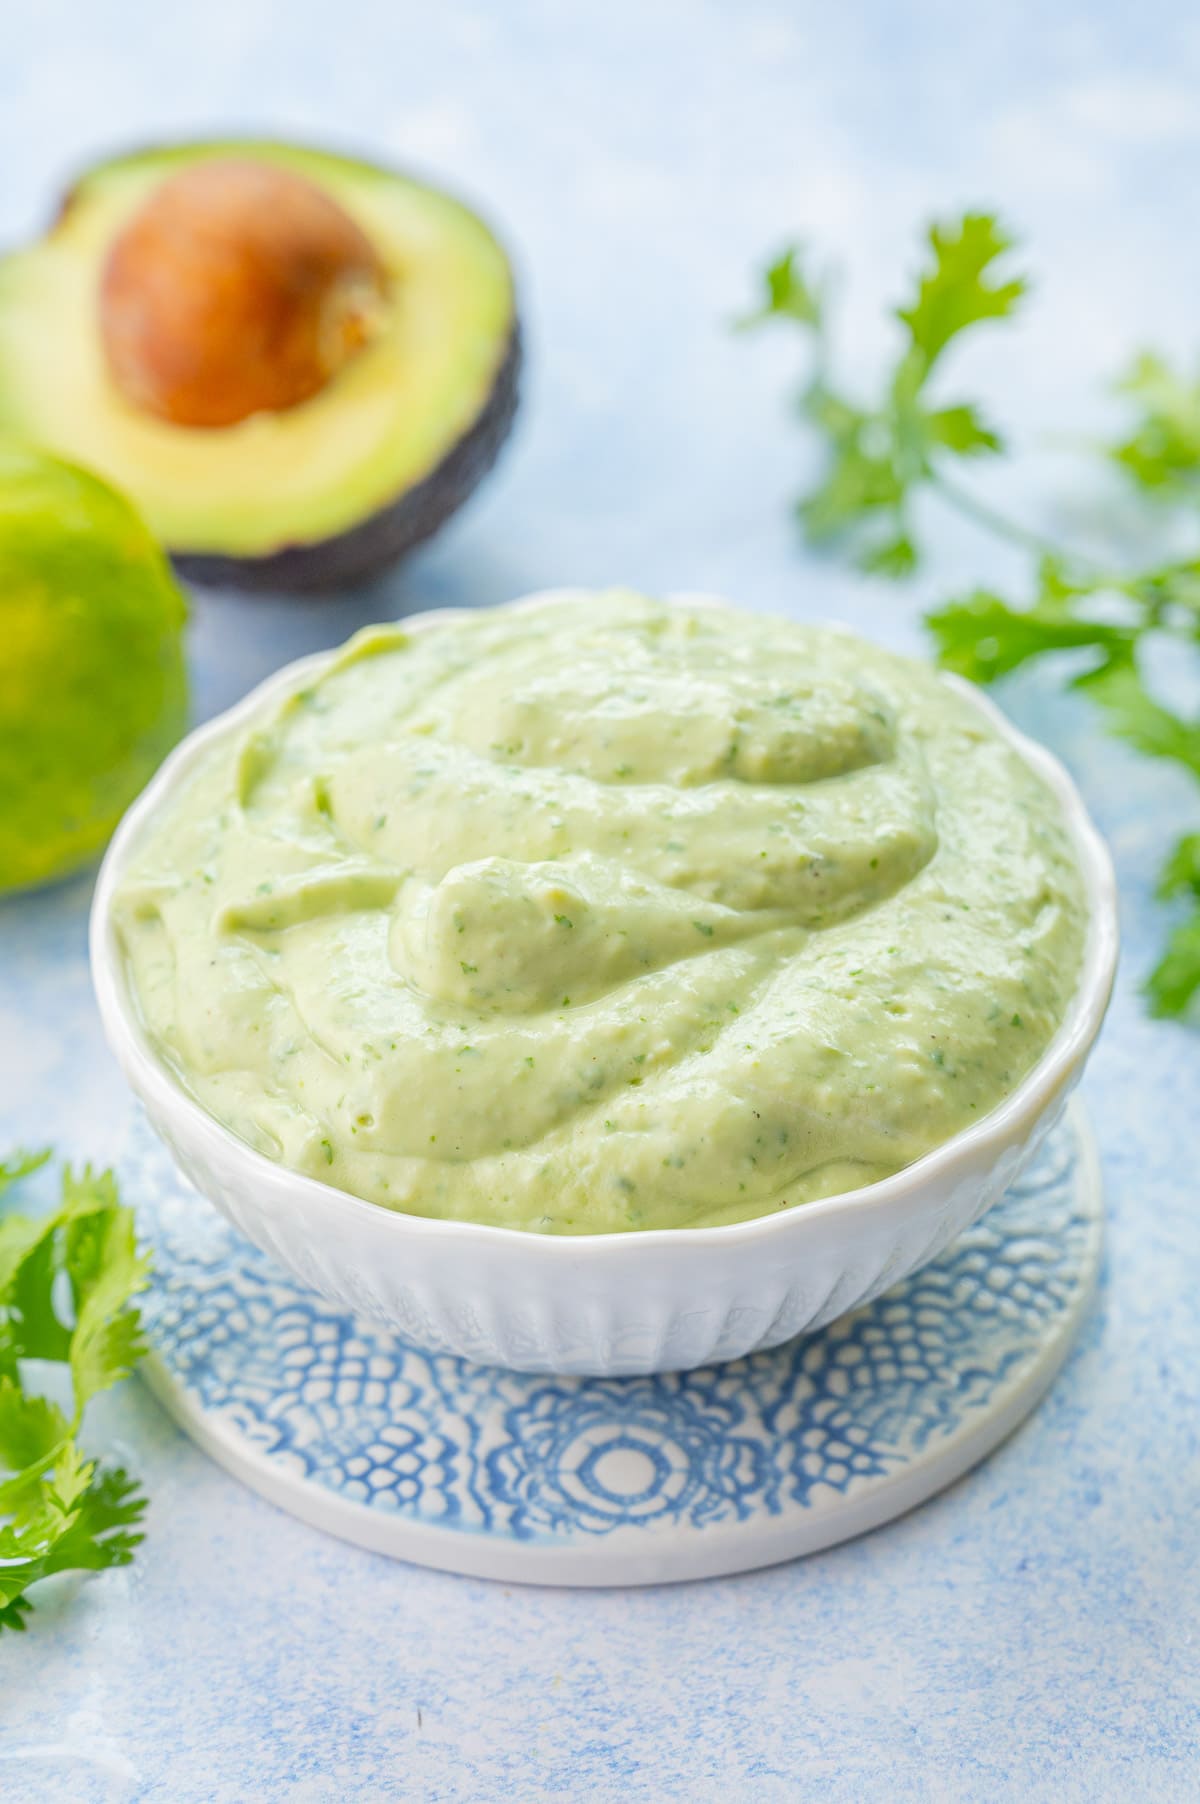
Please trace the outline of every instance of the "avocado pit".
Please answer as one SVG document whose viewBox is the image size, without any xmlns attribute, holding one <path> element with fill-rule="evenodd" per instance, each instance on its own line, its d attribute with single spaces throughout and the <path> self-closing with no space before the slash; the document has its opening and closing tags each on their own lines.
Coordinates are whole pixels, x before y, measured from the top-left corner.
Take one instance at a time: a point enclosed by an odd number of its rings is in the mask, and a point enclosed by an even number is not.
<svg viewBox="0 0 1200 1804">
<path fill-rule="evenodd" d="M 381 259 L 364 231 L 331 196 L 292 169 L 243 157 L 217 157 L 184 168 L 159 184 L 116 236 L 105 261 L 99 291 L 99 329 L 109 373 L 126 400 L 136 408 L 179 426 L 205 428 L 230 427 L 256 413 L 282 413 L 319 393 L 370 340 L 387 306 L 387 277 Z"/>
<path fill-rule="evenodd" d="M 428 538 L 464 503 L 493 464 L 509 432 L 519 398 L 520 331 L 512 271 L 502 246 L 483 220 L 446 191 L 390 168 L 309 146 L 245 139 L 150 147 L 95 164 L 75 182 L 43 237 L 0 256 L 0 432 L 31 441 L 103 476 L 131 499 L 182 575 L 201 582 L 294 592 L 324 590 L 375 576 Z"/>
</svg>

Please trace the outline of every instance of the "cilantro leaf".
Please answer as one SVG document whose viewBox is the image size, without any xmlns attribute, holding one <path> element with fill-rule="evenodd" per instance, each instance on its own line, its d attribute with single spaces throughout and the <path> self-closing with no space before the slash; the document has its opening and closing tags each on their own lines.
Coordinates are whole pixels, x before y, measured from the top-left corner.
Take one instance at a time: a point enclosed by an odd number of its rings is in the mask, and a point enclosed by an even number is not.
<svg viewBox="0 0 1200 1804">
<path fill-rule="evenodd" d="M 9 1283 L 5 1313 L 5 1324 L 13 1350 L 18 1358 L 63 1361 L 69 1356 L 71 1330 L 56 1314 L 54 1295 L 59 1269 L 59 1231 L 56 1218 L 28 1224 L 40 1232 L 18 1264 Z"/>
<path fill-rule="evenodd" d="M 9 1214 L 0 1221 L 0 1475 L 0 1628 L 23 1628 L 30 1606 L 25 1592 L 39 1579 L 67 1569 L 96 1570 L 127 1563 L 141 1536 L 133 1532 L 146 1505 L 123 1471 L 103 1471 L 83 1455 L 75 1440 L 86 1405 L 95 1395 L 125 1377 L 143 1350 L 139 1319 L 130 1301 L 146 1283 L 147 1262 L 137 1247 L 132 1212 L 121 1204 L 113 1176 L 86 1168 L 79 1174 L 64 1170 L 59 1210 L 41 1219 Z M 35 1359 L 62 1362 L 71 1373 L 72 1404 L 69 1416 L 56 1402 L 24 1389 L 24 1362 Z M 11 1184 L 44 1160 L 21 1156 L 0 1168 Z"/>
<path fill-rule="evenodd" d="M 1013 247 L 1013 240 L 991 214 L 964 214 L 956 224 L 931 224 L 927 239 L 933 255 L 932 266 L 922 275 L 915 300 L 907 307 L 897 309 L 897 317 L 907 326 L 913 346 L 928 372 L 951 340 L 974 323 L 1010 316 L 1029 286 L 1022 276 L 998 283 L 986 280 L 996 261 Z"/>
<path fill-rule="evenodd" d="M 56 1454 L 63 1443 L 69 1439 L 69 1426 L 61 1409 L 50 1399 L 35 1395 L 29 1397 L 14 1380 L 0 1377 L 0 1465 L 7 1472 L 20 1475 L 46 1458 Z"/>
<path fill-rule="evenodd" d="M 1145 985 L 1152 1013 L 1161 1016 L 1183 1015 L 1200 989 L 1200 833 L 1189 833 L 1181 837 L 1164 863 L 1158 882 L 1158 894 L 1163 900 L 1183 895 L 1190 900 L 1191 910 L 1171 931 L 1163 957 L 1151 973 Z"/>
<path fill-rule="evenodd" d="M 984 423 L 976 409 L 969 405 L 961 404 L 936 410 L 926 415 L 926 425 L 931 441 L 961 456 L 968 457 L 991 453 L 997 453 L 1004 448 L 998 433 Z"/>
<path fill-rule="evenodd" d="M 882 575 L 892 580 L 901 580 L 914 573 L 919 561 L 918 549 L 906 529 L 899 528 L 892 537 L 883 539 L 864 549 L 857 560 L 864 573 Z"/>
<path fill-rule="evenodd" d="M 1200 833 L 1191 833 L 1181 837 L 1166 861 L 1160 874 L 1158 889 L 1159 896 L 1165 899 L 1182 893 L 1190 893 L 1200 899 Z"/>
<path fill-rule="evenodd" d="M 139 1527 L 147 1506 L 136 1480 L 119 1467 L 100 1470 L 89 1468 L 88 1485 L 67 1534 L 61 1537 L 48 1562 L 53 1570 L 102 1570 L 130 1563 L 134 1550 L 145 1538 Z"/>
<path fill-rule="evenodd" d="M 146 1284 L 150 1261 L 138 1251 L 132 1212 L 120 1206 L 111 1172 L 95 1177 L 87 1170 L 79 1181 L 68 1172 L 64 1179 L 64 1193 L 83 1194 L 96 1205 L 73 1216 L 65 1233 L 65 1265 L 70 1283 L 75 1319 L 68 1355 L 78 1407 L 126 1376 L 144 1350 L 138 1314 L 125 1306 Z"/>
<path fill-rule="evenodd" d="M 0 1529 L 0 1626 L 25 1627 L 23 1616 L 30 1606 L 24 1593 L 38 1580 L 69 1570 L 98 1571 L 128 1564 L 143 1537 L 137 1530 L 146 1505 L 133 1480 L 121 1469 L 100 1470 L 76 1457 L 65 1461 L 55 1475 L 58 1488 L 47 1491 L 41 1512 L 23 1521 Z"/>
<path fill-rule="evenodd" d="M 1142 490 L 1154 499 L 1171 500 L 1193 498 L 1200 487 L 1200 375 L 1190 379 L 1175 372 L 1161 355 L 1143 351 L 1116 387 L 1134 404 L 1137 417 L 1131 434 L 1110 447 L 1110 455 Z"/>
<path fill-rule="evenodd" d="M 1031 660 L 1052 652 L 1090 650 L 1099 654 L 1093 670 L 1120 665 L 1130 657 L 1137 635 L 1131 627 L 1072 611 L 1073 591 L 1062 586 L 1061 572 L 1047 560 L 1041 565 L 1039 592 L 1032 605 L 1016 609 L 991 591 L 977 590 L 925 615 L 937 645 L 940 662 L 947 668 L 982 684 L 992 683 Z"/>
<path fill-rule="evenodd" d="M 782 251 L 778 258 L 766 266 L 761 275 L 762 298 L 760 306 L 736 322 L 741 329 L 752 328 L 771 318 L 787 318 L 815 329 L 821 327 L 823 315 L 823 301 L 819 285 L 805 272 L 803 246 L 793 244 Z"/>
<path fill-rule="evenodd" d="M 33 1606 L 25 1595 L 18 1595 L 6 1603 L 0 1602 L 0 1631 L 6 1628 L 13 1630 L 22 1630 L 27 1626 L 25 1619 Z"/>
<path fill-rule="evenodd" d="M 1148 978 L 1145 986 L 1152 1014 L 1160 1017 L 1181 1016 L 1187 1011 L 1193 999 L 1200 991 L 1200 904 L 1189 916 L 1175 926 L 1169 934 L 1165 953 Z"/>
<path fill-rule="evenodd" d="M 1188 914 L 1171 928 L 1165 952 L 1145 982 L 1150 1012 L 1156 1016 L 1183 1016 L 1200 990 L 1200 833 L 1184 833 L 1158 875 L 1158 896 L 1187 895 L 1191 901 Z M 1103 671 L 1088 681 L 1088 690 L 1102 706 L 1114 733 L 1151 758 L 1169 758 L 1200 779 L 1200 720 L 1187 720 L 1150 696 L 1135 666 L 1128 664 Z"/>
</svg>

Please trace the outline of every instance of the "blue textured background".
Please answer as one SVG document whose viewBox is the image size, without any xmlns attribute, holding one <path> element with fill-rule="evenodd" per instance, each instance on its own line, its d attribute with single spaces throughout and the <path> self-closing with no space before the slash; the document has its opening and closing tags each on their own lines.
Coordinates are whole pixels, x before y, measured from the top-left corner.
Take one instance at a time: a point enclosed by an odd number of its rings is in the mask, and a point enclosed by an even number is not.
<svg viewBox="0 0 1200 1804">
<path fill-rule="evenodd" d="M 746 5 L 624 0 L 584 6 L 209 0 L 197 7 L 44 3 L 5 11 L 0 69 L 0 236 L 33 232 L 67 173 L 102 147 L 236 124 L 334 140 L 440 171 L 499 220 L 517 256 L 532 352 L 523 424 L 500 473 L 466 515 L 394 582 L 328 607 L 199 595 L 193 636 L 199 712 L 225 704 L 285 657 L 335 640 L 362 620 L 436 603 L 496 601 L 542 583 L 608 581 L 719 588 L 763 609 L 840 617 L 912 646 L 920 594 L 881 590 L 802 558 L 785 513 L 808 456 L 782 401 L 794 357 L 785 337 L 738 341 L 724 330 L 761 252 L 799 228 L 853 266 L 844 299 L 853 362 L 867 373 L 886 344 L 880 308 L 912 261 L 913 226 L 932 208 L 997 201 L 1026 234 L 1039 288 L 1022 329 L 982 338 L 958 368 L 1027 442 L 1020 470 L 992 490 L 1079 532 L 1113 524 L 1111 501 L 1085 461 L 1037 446 L 1041 428 L 1108 419 L 1101 382 L 1141 339 L 1190 355 L 1200 335 L 1195 190 L 1200 157 L 1200 25 L 1183 4 L 948 4 Z M 1099 1316 L 1046 1407 L 985 1469 L 909 1520 L 803 1565 L 700 1587 L 611 1595 L 513 1591 L 396 1566 L 324 1539 L 246 1494 L 179 1438 L 142 1388 L 131 1384 L 96 1415 L 95 1437 L 117 1443 L 151 1490 L 150 1537 L 132 1568 L 40 1602 L 29 1635 L 0 1642 L 0 1794 L 7 1800 L 677 1799 L 1184 1799 L 1200 1796 L 1198 1204 L 1200 1036 L 1145 1020 L 1134 992 L 1164 925 L 1149 890 L 1164 843 L 1195 815 L 1195 791 L 1097 739 L 1082 708 L 1041 678 L 1008 692 L 1015 714 L 1068 758 L 1114 845 L 1124 889 L 1126 956 L 1120 992 L 1087 1085 L 1111 1195 L 1110 1280 Z M 116 1147 L 127 1103 L 100 1039 L 84 962 L 85 880 L 0 910 L 0 1145 L 17 1136 L 104 1158 Z M 971 532 L 931 515 L 939 561 L 923 592 L 1014 569 Z"/>
</svg>

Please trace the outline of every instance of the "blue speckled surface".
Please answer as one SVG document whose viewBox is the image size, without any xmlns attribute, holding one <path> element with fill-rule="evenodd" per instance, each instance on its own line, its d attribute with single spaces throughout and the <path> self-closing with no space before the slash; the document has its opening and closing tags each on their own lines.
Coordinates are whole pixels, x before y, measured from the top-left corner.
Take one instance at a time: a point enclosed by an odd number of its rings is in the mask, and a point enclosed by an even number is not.
<svg viewBox="0 0 1200 1804">
<path fill-rule="evenodd" d="M 824 6 L 653 0 L 575 6 L 215 0 L 190 8 L 51 0 L 5 12 L 0 70 L 0 236 L 31 231 L 64 175 L 99 146 L 237 122 L 344 140 L 441 170 L 506 224 L 521 265 L 533 357 L 520 438 L 484 497 L 396 582 L 328 608 L 199 596 L 194 641 L 201 713 L 231 700 L 279 661 L 339 637 L 363 619 L 434 603 L 491 602 L 551 581 L 722 588 L 761 608 L 840 617 L 908 645 L 920 597 L 875 590 L 799 556 L 784 511 L 805 459 L 782 404 L 790 347 L 725 334 L 759 250 L 798 227 L 856 260 L 847 303 L 864 364 L 880 349 L 879 303 L 910 256 L 912 222 L 931 206 L 997 198 L 1030 237 L 1040 283 L 1026 326 L 967 353 L 961 375 L 1032 440 L 1041 425 L 1103 420 L 1100 380 L 1142 338 L 1190 353 L 1197 339 L 1200 30 L 1184 5 L 1087 0 L 962 8 L 942 0 Z M 129 1386 L 96 1414 L 96 1435 L 117 1441 L 151 1489 L 150 1537 L 133 1568 L 45 1601 L 26 1637 L 0 1643 L 0 1794 L 7 1800 L 685 1799 L 1193 1800 L 1200 1792 L 1200 1395 L 1199 1036 L 1144 1020 L 1134 992 L 1162 928 L 1149 891 L 1162 847 L 1194 809 L 1194 792 L 1095 738 L 1081 704 L 1062 702 L 1047 678 L 1009 692 L 1014 713 L 1068 758 L 1114 844 L 1125 897 L 1126 961 L 1116 1004 L 1086 1086 L 1111 1197 L 1110 1278 L 1099 1315 L 1045 1407 L 982 1471 L 907 1521 L 798 1566 L 699 1587 L 601 1595 L 514 1591 L 393 1565 L 319 1536 L 243 1492 L 180 1438 L 142 1387 Z M 84 963 L 85 880 L 0 911 L 0 1139 L 50 1137 L 81 1155 L 115 1151 L 127 1104 L 100 1040 Z M 1085 525 L 1097 483 L 1068 458 L 1033 452 L 1010 485 L 1013 500 Z M 940 560 L 928 588 L 1009 570 L 967 531 L 931 517 Z"/>
</svg>

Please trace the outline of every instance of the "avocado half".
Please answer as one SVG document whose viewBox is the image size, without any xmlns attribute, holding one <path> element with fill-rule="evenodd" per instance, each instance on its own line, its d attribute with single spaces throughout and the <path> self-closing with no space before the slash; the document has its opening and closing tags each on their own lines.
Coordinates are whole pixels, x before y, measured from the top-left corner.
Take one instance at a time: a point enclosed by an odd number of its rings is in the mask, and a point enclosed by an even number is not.
<svg viewBox="0 0 1200 1804">
<path fill-rule="evenodd" d="M 320 589 L 375 574 L 427 538 L 463 503 L 493 463 L 509 431 L 517 405 L 520 338 L 511 269 L 503 251 L 483 221 L 449 195 L 399 173 L 329 152 L 258 140 L 226 140 L 143 150 L 102 163 L 75 182 L 45 238 L 0 260 L 0 427 L 98 472 L 131 497 L 181 573 L 200 581 L 266 589 Z M 136 408 L 112 380 L 101 343 L 98 300 L 102 272 L 113 241 L 162 181 L 201 159 L 233 157 L 276 163 L 316 184 L 344 209 L 370 239 L 388 275 L 389 308 L 370 341 L 318 394 L 281 412 L 262 412 L 218 429 L 177 425 Z"/>
</svg>

